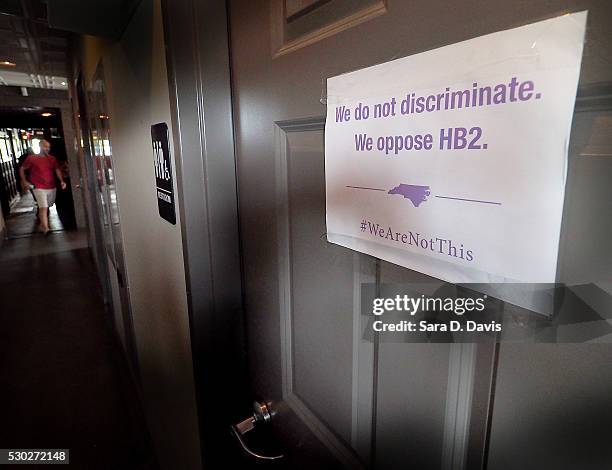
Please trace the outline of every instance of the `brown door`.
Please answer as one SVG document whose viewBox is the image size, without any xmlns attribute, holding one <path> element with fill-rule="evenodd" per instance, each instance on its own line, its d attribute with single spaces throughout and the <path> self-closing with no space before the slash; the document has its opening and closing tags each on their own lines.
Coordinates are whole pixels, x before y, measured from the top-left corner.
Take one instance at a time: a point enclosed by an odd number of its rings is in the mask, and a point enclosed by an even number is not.
<svg viewBox="0 0 612 470">
<path fill-rule="evenodd" d="M 418 468 L 440 468 L 444 436 L 450 345 L 386 344 L 363 338 L 367 318 L 359 314 L 362 283 L 398 282 L 420 278 L 419 274 L 326 242 L 325 230 L 324 133 L 326 106 L 326 78 L 496 29 L 491 25 L 476 32 L 441 27 L 434 37 L 426 23 L 439 15 L 425 4 L 416 10 L 425 20 L 416 20 L 413 2 L 351 1 L 286 1 L 229 3 L 230 33 L 240 221 L 243 256 L 246 330 L 251 383 L 255 396 L 270 403 L 278 413 L 272 420 L 294 467 L 332 466 L 389 468 L 403 460 Z"/>
</svg>

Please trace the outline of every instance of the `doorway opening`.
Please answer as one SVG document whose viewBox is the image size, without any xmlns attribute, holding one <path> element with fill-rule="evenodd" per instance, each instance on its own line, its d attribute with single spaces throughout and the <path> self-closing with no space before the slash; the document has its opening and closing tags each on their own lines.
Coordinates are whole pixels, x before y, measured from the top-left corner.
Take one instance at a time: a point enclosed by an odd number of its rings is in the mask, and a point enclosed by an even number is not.
<svg viewBox="0 0 612 470">
<path fill-rule="evenodd" d="M 6 237 L 10 239 L 34 236 L 40 233 L 39 225 L 38 204 L 34 191 L 30 188 L 23 188 L 19 172 L 26 159 L 31 155 L 39 155 L 42 141 L 50 142 L 51 147 L 50 154 L 56 158 L 63 177 L 67 184 L 64 190 L 57 189 L 55 200 L 48 211 L 51 234 L 77 228 L 68 167 L 67 155 L 60 110 L 56 108 L 26 107 L 24 108 L 0 108 L 0 203 L 6 226 Z"/>
</svg>

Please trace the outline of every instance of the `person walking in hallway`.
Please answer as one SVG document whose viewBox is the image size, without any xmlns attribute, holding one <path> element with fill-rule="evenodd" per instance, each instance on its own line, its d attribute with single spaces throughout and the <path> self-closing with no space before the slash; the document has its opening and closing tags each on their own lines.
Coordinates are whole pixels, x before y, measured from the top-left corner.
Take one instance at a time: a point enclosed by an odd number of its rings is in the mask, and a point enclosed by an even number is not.
<svg viewBox="0 0 612 470">
<path fill-rule="evenodd" d="M 66 185 L 59 165 L 56 159 L 49 153 L 50 149 L 50 143 L 44 139 L 40 144 L 40 153 L 28 156 L 21 166 L 19 170 L 23 190 L 32 188 L 38 207 L 38 215 L 42 232 L 46 235 L 50 233 L 49 220 L 49 208 L 54 204 L 56 195 L 56 176 L 60 181 L 61 189 L 65 189 Z M 29 170 L 29 181 L 25 174 Z"/>
</svg>

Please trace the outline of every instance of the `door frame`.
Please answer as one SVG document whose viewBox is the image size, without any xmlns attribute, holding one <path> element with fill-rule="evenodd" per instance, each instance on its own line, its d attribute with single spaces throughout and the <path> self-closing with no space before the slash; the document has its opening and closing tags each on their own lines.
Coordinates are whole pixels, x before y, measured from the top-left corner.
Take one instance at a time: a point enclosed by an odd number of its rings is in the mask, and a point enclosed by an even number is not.
<svg viewBox="0 0 612 470">
<path fill-rule="evenodd" d="M 89 231 L 91 235 L 90 242 L 93 242 L 92 253 L 93 251 L 98 276 L 102 285 L 102 291 L 104 303 L 108 305 L 112 305 L 112 298 L 109 280 L 107 275 L 108 269 L 101 223 L 101 218 L 97 201 L 95 194 L 96 171 L 93 166 L 93 152 L 91 148 L 91 131 L 88 119 L 89 105 L 87 97 L 87 89 L 84 76 L 79 69 L 77 76 L 74 80 L 74 85 L 76 104 L 76 108 L 78 111 L 78 128 L 75 130 L 81 134 L 77 137 L 81 142 L 81 146 L 84 156 L 87 189 L 89 219 Z"/>
<path fill-rule="evenodd" d="M 116 325 L 117 333 L 123 332 L 122 338 L 131 371 L 138 385 L 141 381 L 140 371 L 130 296 L 130 285 L 125 260 L 119 202 L 118 197 L 116 202 L 118 223 L 114 222 L 113 217 L 112 200 L 107 179 L 108 161 L 113 171 L 115 167 L 112 151 L 110 155 L 106 155 L 106 151 L 102 145 L 102 155 L 97 155 L 93 141 L 93 134 L 94 130 L 100 135 L 100 130 L 106 125 L 107 137 L 111 143 L 112 150 L 112 133 L 108 121 L 100 116 L 109 114 L 107 91 L 107 77 L 105 73 L 103 60 L 101 58 L 95 68 L 94 75 L 89 86 L 85 91 L 87 102 L 86 114 L 87 119 L 88 151 L 90 164 L 96 161 L 102 165 L 104 182 L 104 188 L 101 192 L 98 187 L 99 182 L 94 183 L 94 196 L 98 217 L 97 221 L 102 238 L 100 243 L 105 259 L 107 270 L 107 281 L 109 290 L 108 307 L 116 322 L 119 315 L 122 326 Z M 113 286 L 116 281 L 119 304 L 117 309 L 113 300 Z M 108 211 L 107 215 L 103 215 L 104 207 L 100 206 L 98 194 L 105 198 Z M 99 98 L 103 109 L 97 109 L 92 100 L 96 93 L 100 93 Z M 102 221 L 104 216 L 108 217 L 109 230 L 108 237 Z M 96 81 L 102 84 L 102 90 L 95 90 Z M 109 241 L 111 245 L 112 257 L 108 250 Z M 94 119 L 97 124 L 94 129 Z"/>
<path fill-rule="evenodd" d="M 237 422 L 246 410 L 242 406 L 249 398 L 242 330 L 243 301 L 239 233 L 238 208 L 230 68 L 230 50 L 225 1 L 162 0 L 162 8 L 177 182 L 177 196 L 183 247 L 192 355 L 202 458 L 205 463 L 212 464 L 219 447 L 228 444 L 223 440 L 230 423 L 225 421 L 235 410 Z"/>
</svg>

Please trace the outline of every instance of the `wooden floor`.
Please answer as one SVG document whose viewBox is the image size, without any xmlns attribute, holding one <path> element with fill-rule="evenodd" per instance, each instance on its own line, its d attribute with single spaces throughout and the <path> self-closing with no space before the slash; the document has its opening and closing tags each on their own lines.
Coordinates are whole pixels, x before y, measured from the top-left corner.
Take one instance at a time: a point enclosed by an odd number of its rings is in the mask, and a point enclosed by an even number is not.
<svg viewBox="0 0 612 470">
<path fill-rule="evenodd" d="M 58 232 L 46 237 L 39 234 L 5 240 L 0 249 L 0 448 L 70 448 L 71 469 L 153 469 L 157 467 L 137 392 L 110 323 L 110 314 L 106 312 L 84 233 L 75 232 Z M 12 220 L 8 219 L 10 234 Z"/>
</svg>

